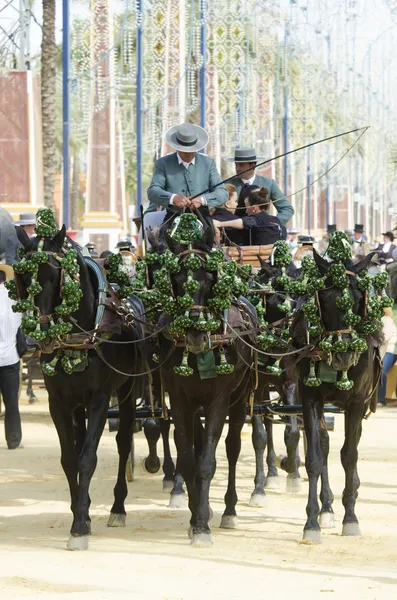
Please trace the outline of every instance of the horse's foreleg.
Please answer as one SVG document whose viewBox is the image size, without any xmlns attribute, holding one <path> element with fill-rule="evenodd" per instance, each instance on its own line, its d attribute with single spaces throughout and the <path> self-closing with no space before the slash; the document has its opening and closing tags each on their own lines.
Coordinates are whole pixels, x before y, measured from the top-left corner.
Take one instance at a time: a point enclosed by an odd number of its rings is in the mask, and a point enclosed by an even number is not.
<svg viewBox="0 0 397 600">
<path fill-rule="evenodd" d="M 107 417 L 107 410 L 110 397 L 110 393 L 103 392 L 98 394 L 93 398 L 89 407 L 87 432 L 83 447 L 78 462 L 79 482 L 78 495 L 74 519 L 71 530 L 71 536 L 68 543 L 68 549 L 73 550 L 83 550 L 88 549 L 88 541 L 89 527 L 86 521 L 86 516 L 88 512 L 89 498 L 89 485 L 97 464 L 97 450 Z"/>
<path fill-rule="evenodd" d="M 304 425 L 307 438 L 307 443 L 306 468 L 309 480 L 309 492 L 308 501 L 306 509 L 307 516 L 307 520 L 304 528 L 303 541 L 309 543 L 321 543 L 321 530 L 318 522 L 319 508 L 317 493 L 318 479 L 322 471 L 323 461 L 320 439 L 320 420 L 322 412 L 322 401 L 314 396 L 308 397 L 310 390 L 309 388 L 302 397 L 303 403 L 303 409 Z"/>
<path fill-rule="evenodd" d="M 266 449 L 267 441 L 267 434 L 263 422 L 263 418 L 258 415 L 253 415 L 251 420 L 252 426 L 252 442 L 255 453 L 255 488 L 251 495 L 250 506 L 259 507 L 264 507 L 267 501 L 265 493 L 265 489 L 266 478 L 264 470 L 264 453 Z"/>
<path fill-rule="evenodd" d="M 341 451 L 341 460 L 345 473 L 345 487 L 342 497 L 342 502 L 345 509 L 345 513 L 343 523 L 342 535 L 351 536 L 361 536 L 358 520 L 355 514 L 355 506 L 360 482 L 357 471 L 358 451 L 358 445 L 361 435 L 362 421 L 364 414 L 364 409 L 362 405 L 352 399 L 347 408 L 345 414 L 345 441 Z"/>
<path fill-rule="evenodd" d="M 76 408 L 73 413 L 73 424 L 75 447 L 77 462 L 83 447 L 86 435 L 86 414 L 85 407 L 81 405 Z M 88 506 L 86 518 L 89 527 L 89 531 L 91 534 L 91 519 L 89 515 L 89 509 L 91 502 L 90 497 L 88 497 Z"/>
<path fill-rule="evenodd" d="M 74 519 L 76 516 L 77 505 L 78 497 L 78 458 L 75 447 L 75 440 L 73 426 L 72 413 L 65 408 L 60 398 L 49 393 L 49 408 L 52 419 L 56 428 L 60 443 L 61 451 L 61 464 L 69 484 L 71 500 L 71 508 Z"/>
<path fill-rule="evenodd" d="M 160 418 L 160 430 L 162 438 L 164 458 L 163 467 L 164 478 L 163 479 L 163 490 L 168 492 L 173 485 L 173 479 L 175 467 L 174 463 L 172 459 L 169 440 L 170 430 L 170 420 Z"/>
<path fill-rule="evenodd" d="M 321 473 L 321 491 L 320 493 L 321 509 L 319 518 L 320 528 L 331 528 L 335 527 L 335 523 L 334 512 L 332 506 L 334 499 L 332 491 L 329 484 L 328 469 L 329 441 L 329 436 L 323 414 L 322 416 L 320 426 L 320 442 L 322 450 L 323 460 L 323 465 Z"/>
<path fill-rule="evenodd" d="M 109 516 L 108 523 L 108 527 L 125 527 L 126 515 L 124 502 L 128 493 L 128 488 L 126 480 L 126 472 L 127 462 L 130 456 L 133 436 L 133 429 L 135 418 L 135 400 L 132 396 L 131 389 L 131 382 L 129 380 L 121 386 L 117 393 L 119 400 L 119 428 L 116 437 L 117 446 L 119 457 L 119 463 L 117 481 L 114 490 L 114 502 Z"/>
<path fill-rule="evenodd" d="M 274 447 L 273 428 L 273 420 L 268 418 L 264 418 L 264 423 L 266 431 L 267 443 L 267 454 L 266 458 L 267 468 L 268 468 L 265 486 L 266 489 L 279 489 L 279 481 L 278 470 L 276 464 L 277 459 Z"/>
<path fill-rule="evenodd" d="M 196 523 L 198 498 L 196 484 L 196 464 L 194 450 L 194 417 L 189 406 L 184 405 L 183 399 L 178 403 L 173 403 L 171 399 L 174 427 L 174 436 L 177 449 L 177 470 L 174 481 L 175 497 L 179 497 L 183 494 L 182 499 L 186 498 L 183 488 L 183 479 L 187 485 L 189 507 L 191 514 L 189 536 Z M 170 506 L 173 506 L 171 501 L 174 489 L 171 493 Z M 178 476 L 179 481 L 175 481 Z"/>
<path fill-rule="evenodd" d="M 145 458 L 143 463 L 144 467 L 148 473 L 153 474 L 157 473 L 160 468 L 160 459 L 157 453 L 157 444 L 160 437 L 161 429 L 159 419 L 155 419 L 150 417 L 145 419 L 143 424 L 143 428 L 145 436 L 147 440 L 149 449 L 149 455 Z"/>
<path fill-rule="evenodd" d="M 284 440 L 287 452 L 287 456 L 281 461 L 280 467 L 287 472 L 287 493 L 295 493 L 301 490 L 301 482 L 299 470 L 300 463 L 299 452 L 300 431 L 298 426 L 296 417 L 289 417 L 289 423 L 285 426 L 284 436 Z M 296 405 L 297 388 L 297 384 L 292 381 L 287 381 L 284 386 L 284 394 L 288 405 Z"/>
<path fill-rule="evenodd" d="M 198 462 L 197 469 L 197 479 L 199 483 L 199 500 L 197 512 L 197 519 L 196 523 L 193 527 L 192 546 L 207 546 L 212 544 L 211 533 L 209 525 L 210 514 L 209 503 L 209 493 L 210 485 L 216 469 L 216 450 L 227 415 L 229 406 L 228 397 L 217 396 L 214 397 L 210 406 L 205 412 L 205 422 L 203 450 Z"/>
<path fill-rule="evenodd" d="M 236 489 L 236 466 L 241 448 L 241 431 L 245 422 L 247 399 L 244 393 L 237 401 L 232 395 L 232 405 L 229 411 L 229 427 L 228 434 L 226 438 L 226 450 L 229 467 L 228 474 L 228 487 L 225 496 L 225 510 L 222 518 L 220 527 L 228 529 L 234 529 L 237 525 L 237 517 L 235 508 L 238 500 Z M 262 468 L 263 466 L 263 454 L 262 456 Z"/>
</svg>

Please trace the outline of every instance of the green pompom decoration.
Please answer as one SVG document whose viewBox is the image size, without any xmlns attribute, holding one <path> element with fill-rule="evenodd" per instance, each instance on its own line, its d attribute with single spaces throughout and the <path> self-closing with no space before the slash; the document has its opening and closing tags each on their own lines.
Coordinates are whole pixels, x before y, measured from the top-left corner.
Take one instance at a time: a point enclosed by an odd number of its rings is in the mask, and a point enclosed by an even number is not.
<svg viewBox="0 0 397 600">
<path fill-rule="evenodd" d="M 291 263 L 292 258 L 289 249 L 288 243 L 284 240 L 280 240 L 275 242 L 273 249 L 273 260 L 274 264 L 285 267 Z"/>
<path fill-rule="evenodd" d="M 186 377 L 192 375 L 194 371 L 188 364 L 188 353 L 186 350 L 183 354 L 182 362 L 180 366 L 174 366 L 173 369 L 174 373 L 178 375 Z"/>
<path fill-rule="evenodd" d="M 49 238 L 54 238 L 58 231 L 56 223 L 54 211 L 49 208 L 39 208 L 36 215 L 36 219 L 35 232 L 38 237 Z"/>
<path fill-rule="evenodd" d="M 29 338 L 30 337 L 36 341 L 41 341 L 45 339 L 47 337 L 46 332 L 42 331 L 40 327 L 40 324 L 37 324 L 35 330 L 30 332 L 29 334 Z"/>
<path fill-rule="evenodd" d="M 350 390 L 354 385 L 354 381 L 353 380 L 349 380 L 347 376 L 347 372 L 346 370 L 341 372 L 341 378 L 336 383 L 335 381 L 335 385 L 339 390 L 346 391 Z"/>
<path fill-rule="evenodd" d="M 342 296 L 337 298 L 336 301 L 336 306 L 341 309 L 345 311 L 349 309 L 353 306 L 354 302 L 350 295 L 348 287 L 343 290 Z"/>
<path fill-rule="evenodd" d="M 145 261 L 147 265 L 152 266 L 156 265 L 159 261 L 160 255 L 156 252 L 150 250 L 146 253 L 145 257 Z M 137 263 L 136 267 L 136 271 L 137 271 L 137 267 L 139 263 Z M 142 264 L 144 264 L 142 260 Z"/>
<path fill-rule="evenodd" d="M 42 371 L 45 375 L 49 376 L 53 376 L 57 373 L 56 367 L 61 357 L 57 354 L 50 362 L 42 362 L 41 365 Z"/>
<path fill-rule="evenodd" d="M 388 280 L 389 277 L 387 272 L 381 272 L 376 274 L 373 278 L 373 286 L 376 291 L 381 290 L 387 286 Z"/>
<path fill-rule="evenodd" d="M 380 299 L 380 304 L 382 308 L 386 308 L 387 307 L 392 308 L 394 305 L 394 300 L 385 294 L 383 294 Z"/>
<path fill-rule="evenodd" d="M 366 351 L 368 348 L 367 342 L 362 338 L 358 336 L 357 332 L 353 331 L 351 334 L 351 341 L 349 346 L 352 351 L 361 353 Z"/>
<path fill-rule="evenodd" d="M 202 229 L 202 225 L 195 214 L 191 213 L 184 213 L 174 219 L 173 225 L 169 234 L 171 238 L 178 242 L 187 244 L 196 240 L 202 239 L 203 234 Z"/>
<path fill-rule="evenodd" d="M 332 351 L 333 345 L 333 334 L 329 334 L 327 338 L 320 341 L 319 346 L 321 350 L 328 353 Z"/>
<path fill-rule="evenodd" d="M 225 354 L 224 349 L 225 348 L 221 347 L 219 348 L 220 364 L 216 366 L 216 373 L 219 375 L 224 375 L 231 374 L 234 370 L 234 365 L 228 363 Z"/>
<path fill-rule="evenodd" d="M 180 308 L 184 310 L 190 308 L 193 304 L 194 306 L 194 301 L 193 297 L 189 294 L 184 294 L 183 296 L 179 296 L 177 300 L 177 303 Z"/>
<path fill-rule="evenodd" d="M 14 280 L 9 280 L 4 283 L 5 287 L 8 291 L 8 295 L 11 300 L 17 301 L 18 299 L 16 284 Z"/>
<path fill-rule="evenodd" d="M 275 376 L 279 376 L 282 374 L 282 370 L 280 366 L 280 360 L 276 360 L 273 365 L 267 365 L 266 368 L 266 372 L 270 374 Z"/>
<path fill-rule="evenodd" d="M 333 260 L 346 260 L 351 258 L 351 247 L 350 243 L 349 238 L 343 231 L 337 231 L 332 234 L 327 250 L 327 255 Z"/>
<path fill-rule="evenodd" d="M 199 281 L 194 280 L 192 276 L 193 275 L 189 275 L 187 280 L 183 285 L 184 291 L 188 294 L 192 294 L 196 293 L 199 289 L 200 285 Z"/>
<path fill-rule="evenodd" d="M 316 375 L 315 366 L 315 362 L 311 360 L 310 364 L 309 373 L 304 379 L 304 384 L 308 387 L 319 387 L 322 383 L 322 382 Z"/>
<path fill-rule="evenodd" d="M 332 350 L 336 352 L 341 352 L 339 353 L 347 352 L 349 348 L 349 342 L 348 342 L 344 340 L 343 341 L 342 334 L 338 334 L 337 336 L 337 340 L 333 343 Z"/>
<path fill-rule="evenodd" d="M 33 316 L 23 316 L 22 318 L 21 327 L 23 332 L 27 335 L 29 335 L 29 332 L 35 329 L 37 324 L 37 319 Z"/>
</svg>

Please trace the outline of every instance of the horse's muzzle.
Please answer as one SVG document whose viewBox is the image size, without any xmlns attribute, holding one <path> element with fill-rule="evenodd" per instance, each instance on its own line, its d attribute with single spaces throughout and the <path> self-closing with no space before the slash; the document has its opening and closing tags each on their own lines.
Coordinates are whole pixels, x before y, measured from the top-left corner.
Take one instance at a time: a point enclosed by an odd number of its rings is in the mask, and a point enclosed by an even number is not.
<svg viewBox="0 0 397 600">
<path fill-rule="evenodd" d="M 186 349 L 190 352 L 197 355 L 207 351 L 208 349 L 208 333 L 200 331 L 194 329 L 190 329 L 187 333 L 186 338 Z"/>
</svg>

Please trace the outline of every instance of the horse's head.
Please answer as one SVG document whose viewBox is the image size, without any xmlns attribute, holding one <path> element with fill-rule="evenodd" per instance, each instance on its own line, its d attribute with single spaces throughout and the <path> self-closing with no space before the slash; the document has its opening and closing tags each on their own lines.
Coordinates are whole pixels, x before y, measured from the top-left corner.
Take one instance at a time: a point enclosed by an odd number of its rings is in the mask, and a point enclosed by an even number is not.
<svg viewBox="0 0 397 600">
<path fill-rule="evenodd" d="M 269 323 L 273 323 L 284 317 L 287 313 L 292 311 L 293 307 L 288 290 L 288 285 L 290 281 L 296 279 L 300 272 L 292 262 L 283 270 L 282 266 L 273 265 L 259 257 L 261 267 L 257 275 L 256 279 L 262 289 L 261 294 L 263 294 L 264 318 Z M 251 289 L 255 293 L 255 286 Z"/>
<path fill-rule="evenodd" d="M 193 299 L 193 305 L 186 306 L 190 320 L 197 324 L 198 319 L 202 319 L 204 314 L 208 315 L 209 307 L 209 300 L 213 294 L 213 287 L 217 282 L 217 273 L 206 268 L 207 261 L 206 254 L 213 248 L 214 240 L 214 234 L 212 228 L 208 227 L 201 240 L 197 240 L 192 243 L 192 248 L 188 249 L 186 245 L 175 242 L 171 237 L 167 236 L 167 244 L 172 253 L 178 257 L 180 269 L 175 273 L 170 273 L 170 279 L 173 298 L 179 298 L 179 302 L 190 295 Z M 186 330 L 186 349 L 194 354 L 205 352 L 208 348 L 208 332 L 193 326 Z M 196 263 L 193 270 L 192 262 Z"/>
<path fill-rule="evenodd" d="M 348 343 L 356 333 L 357 326 L 366 317 L 367 301 L 365 289 L 360 289 L 358 278 L 363 271 L 367 269 L 373 257 L 373 253 L 370 254 L 357 265 L 348 260 L 330 263 L 324 259 L 314 250 L 313 257 L 319 272 L 324 282 L 323 289 L 319 289 L 316 293 L 315 299 L 320 317 L 320 325 L 323 329 L 322 339 L 326 340 L 327 336 L 332 336 L 334 340 L 338 340 L 332 354 L 332 367 L 338 371 L 346 371 L 357 362 L 360 350 L 354 351 Z"/>
<path fill-rule="evenodd" d="M 25 232 L 20 232 L 19 237 L 23 247 L 23 259 L 15 265 L 15 276 L 17 295 L 21 302 L 20 307 L 26 313 L 22 321 L 22 327 L 25 333 L 35 339 L 40 345 L 41 351 L 45 353 L 51 353 L 57 345 L 57 338 L 70 332 L 72 328 L 71 324 L 64 321 L 64 317 L 77 310 L 82 294 L 80 289 L 79 266 L 83 261 L 77 250 L 66 237 L 66 230 L 64 225 L 53 237 L 39 237 L 29 238 Z"/>
</svg>

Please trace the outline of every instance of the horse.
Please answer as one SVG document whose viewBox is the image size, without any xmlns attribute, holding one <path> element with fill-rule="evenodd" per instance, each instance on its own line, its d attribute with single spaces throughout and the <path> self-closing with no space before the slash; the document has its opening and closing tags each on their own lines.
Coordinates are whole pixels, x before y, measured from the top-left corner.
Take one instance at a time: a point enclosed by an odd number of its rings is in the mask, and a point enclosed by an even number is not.
<svg viewBox="0 0 397 600">
<path fill-rule="evenodd" d="M 252 387 L 251 366 L 252 358 L 251 349 L 238 337 L 228 344 L 226 335 L 211 335 L 190 325 L 181 342 L 175 343 L 164 330 L 159 337 L 161 376 L 169 395 L 175 431 L 175 440 L 177 448 L 177 469 L 186 484 L 191 515 L 189 531 L 192 546 L 205 547 L 213 544 L 209 524 L 210 517 L 209 496 L 210 485 L 216 469 L 216 450 L 226 418 L 229 413 L 229 428 L 226 440 L 227 455 L 229 466 L 228 486 L 225 496 L 225 509 L 221 522 L 222 528 L 235 528 L 237 523 L 236 507 L 237 499 L 235 480 L 237 462 L 241 446 L 240 434 L 246 418 L 247 402 Z M 199 287 L 192 295 L 195 305 L 188 310 L 191 319 L 199 318 L 200 311 L 206 311 L 215 286 L 218 282 L 216 272 L 205 268 L 205 254 L 213 249 L 214 237 L 212 229 L 208 226 L 201 240 L 193 241 L 191 250 L 186 250 L 187 246 L 168 237 L 167 244 L 179 263 L 180 271 L 169 275 L 173 297 L 183 296 L 188 276 L 187 257 L 193 255 L 199 259 L 199 265 L 194 275 Z M 224 319 L 224 331 L 228 331 L 228 323 L 234 322 L 233 329 L 246 332 L 253 327 L 252 314 L 245 305 L 231 304 L 228 317 Z M 207 379 L 201 379 L 196 358 L 208 352 L 210 339 L 216 356 L 217 369 L 221 372 L 223 366 L 228 362 L 227 374 L 219 374 Z M 204 429 L 199 424 L 199 412 L 202 407 L 205 418 Z M 160 326 L 170 321 L 163 315 L 159 322 Z M 216 351 L 219 341 L 226 346 L 222 351 Z M 182 376 L 182 371 L 191 376 Z M 243 318 L 239 309 L 245 314 Z"/>
<path fill-rule="evenodd" d="M 26 234 L 20 237 L 27 258 L 32 257 L 36 251 L 48 253 L 45 262 L 38 265 L 37 282 L 42 289 L 35 297 L 35 306 L 40 315 L 39 330 L 46 332 L 52 319 L 57 315 L 56 308 L 61 302 L 65 270 L 61 262 L 70 248 L 75 250 L 75 262 L 79 268 L 78 282 L 81 292 L 81 298 L 71 320 L 73 326 L 71 333 L 74 349 L 86 349 L 86 367 L 79 372 L 66 373 L 58 366 L 51 377 L 44 371 L 44 378 L 49 400 L 49 410 L 58 434 L 61 450 L 61 463 L 69 485 L 73 518 L 67 550 L 87 550 L 91 531 L 89 486 L 97 464 L 97 449 L 107 418 L 109 401 L 113 391 L 117 392 L 119 402 L 120 426 L 116 437 L 119 457 L 119 464 L 117 480 L 114 490 L 114 501 L 107 526 L 114 527 L 125 526 L 126 514 L 124 502 L 128 492 L 126 481 L 126 467 L 131 449 L 136 398 L 140 390 L 136 377 L 142 369 L 140 341 L 144 335 L 139 323 L 132 324 L 127 328 L 111 307 L 109 298 L 105 300 L 105 313 L 112 323 L 110 329 L 114 331 L 110 340 L 99 341 L 102 331 L 101 326 L 94 331 L 97 309 L 97 299 L 101 286 L 94 267 L 89 268 L 88 264 L 92 259 L 85 261 L 78 248 L 66 235 L 65 226 L 52 237 L 36 237 L 29 239 Z M 68 339 L 64 344 L 61 338 L 47 337 L 39 342 L 42 366 L 55 363 L 59 348 L 66 348 Z M 17 289 L 20 297 L 26 298 L 32 282 L 31 273 L 16 275 Z"/>
<path fill-rule="evenodd" d="M 273 439 L 273 421 L 268 418 L 264 419 L 259 415 L 252 415 L 252 442 L 254 446 L 256 461 L 255 488 L 251 495 L 250 506 L 266 506 L 265 488 L 270 489 L 279 489 L 279 483 Z M 272 348 L 268 348 L 265 355 L 259 351 L 259 361 L 263 364 L 258 365 L 258 385 L 254 399 L 255 405 L 265 404 L 269 402 L 268 389 L 269 385 L 275 388 L 279 394 L 282 401 L 289 405 L 297 404 L 298 382 L 298 373 L 293 355 L 281 359 L 282 374 L 276 375 L 267 371 L 266 367 L 274 364 L 274 359 L 271 358 Z M 281 267 L 272 265 L 260 258 L 261 268 L 257 275 L 258 286 L 251 287 L 251 293 L 255 295 L 259 293 L 264 310 L 263 317 L 268 324 L 267 328 L 277 334 L 279 328 L 291 320 L 282 308 L 285 297 L 285 292 L 277 282 L 277 277 L 281 275 Z M 280 467 L 287 472 L 287 493 L 297 493 L 301 488 L 301 483 L 299 471 L 300 461 L 298 449 L 300 437 L 300 431 L 295 417 L 287 417 L 287 424 L 285 428 L 284 439 L 288 455 L 280 460 Z M 299 270 L 291 263 L 286 270 L 286 275 L 292 279 L 297 277 Z M 263 457 L 267 445 L 267 478 L 264 472 Z M 283 354 L 283 349 L 277 346 L 273 348 L 274 354 Z M 271 288 L 267 288 L 271 282 Z"/>
<path fill-rule="evenodd" d="M 293 345 L 297 348 L 306 346 L 310 335 L 312 352 L 298 363 L 299 378 L 299 397 L 302 401 L 304 425 L 307 441 L 306 468 L 309 480 L 308 502 L 306 507 L 307 517 L 303 533 L 303 543 L 321 543 L 321 527 L 330 526 L 334 522 L 333 497 L 328 480 L 327 461 L 329 449 L 329 437 L 324 421 L 324 403 L 332 403 L 345 412 L 345 439 L 341 452 L 341 460 L 345 473 L 345 486 L 342 499 L 345 510 L 342 532 L 342 536 L 361 536 L 355 508 L 360 483 L 357 471 L 358 445 L 362 430 L 362 421 L 370 407 L 373 413 L 376 409 L 376 390 L 381 370 L 378 349 L 381 342 L 381 325 L 375 321 L 376 330 L 371 334 L 367 334 L 365 340 L 359 339 L 355 328 L 360 320 L 365 324 L 369 310 L 374 311 L 373 305 L 368 304 L 368 291 L 363 291 L 364 276 L 360 276 L 371 262 L 372 254 L 368 255 L 364 260 L 355 265 L 347 259 L 340 263 L 327 261 L 314 251 L 313 256 L 318 270 L 317 281 L 323 278 L 314 295 L 314 300 L 307 303 L 307 296 L 301 296 L 298 301 L 297 312 L 290 330 Z M 319 378 L 315 371 L 316 364 L 324 367 L 326 375 Z M 321 475 L 320 511 L 317 495 L 318 479 Z M 332 337 L 337 335 L 337 344 L 329 345 Z M 346 307 L 351 309 L 348 320 L 345 311 Z M 338 371 L 343 375 L 334 383 Z M 347 381 L 347 370 L 352 379 Z M 315 331 L 309 332 L 314 323 Z M 346 288 L 342 294 L 342 285 Z"/>
</svg>

